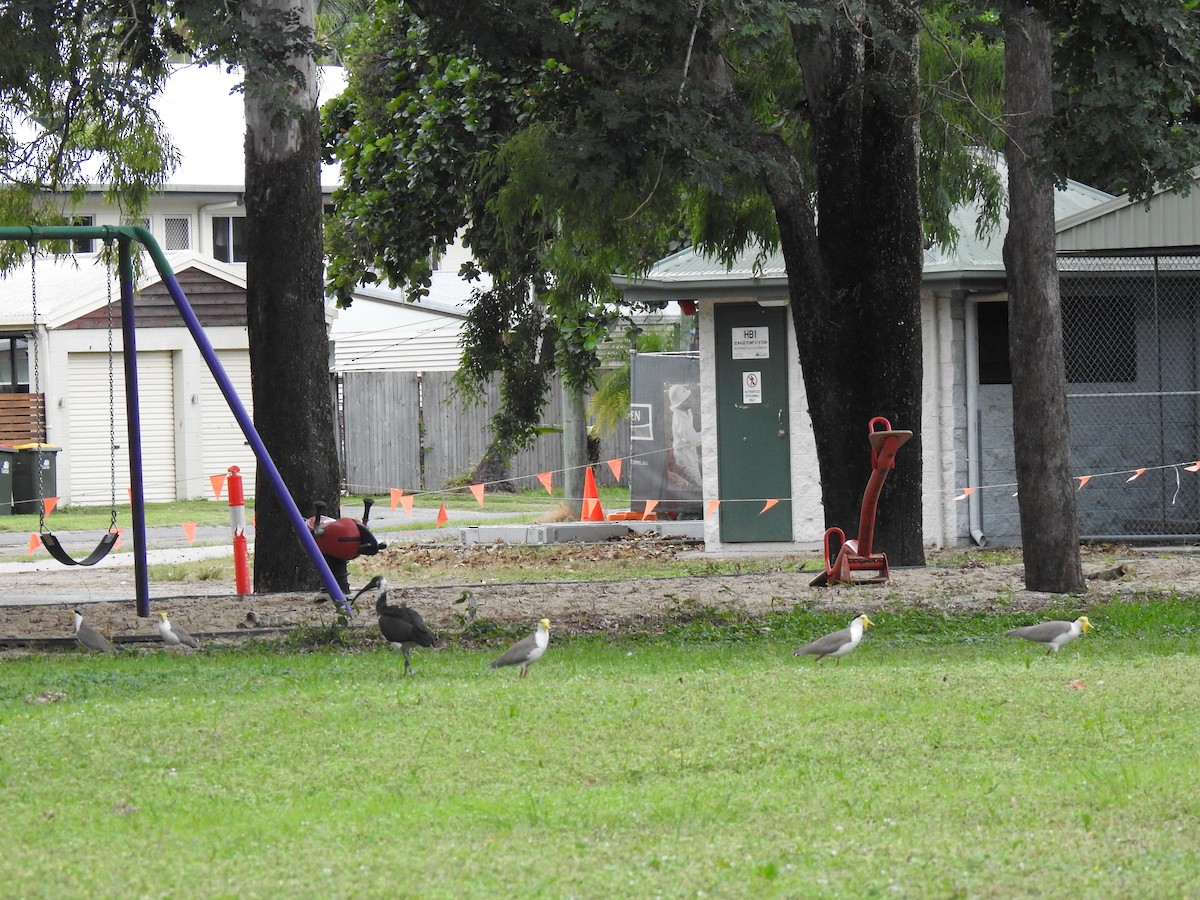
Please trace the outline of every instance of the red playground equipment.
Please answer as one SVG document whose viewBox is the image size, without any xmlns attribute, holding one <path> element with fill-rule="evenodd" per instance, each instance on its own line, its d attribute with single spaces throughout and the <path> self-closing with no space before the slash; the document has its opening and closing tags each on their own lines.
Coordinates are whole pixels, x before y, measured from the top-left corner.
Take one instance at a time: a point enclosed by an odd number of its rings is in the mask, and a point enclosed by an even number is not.
<svg viewBox="0 0 1200 900">
<path fill-rule="evenodd" d="M 890 422 L 885 417 L 874 417 L 867 423 L 871 448 L 872 473 L 865 491 L 861 509 L 858 539 L 847 540 L 843 531 L 835 526 L 826 530 L 823 544 L 826 570 L 811 582 L 811 586 L 825 586 L 831 583 L 849 584 L 854 583 L 878 584 L 887 582 L 890 576 L 886 554 L 873 552 L 873 540 L 878 499 L 889 472 L 895 465 L 895 456 L 900 447 L 913 437 L 913 431 L 892 430 Z M 840 545 L 836 558 L 831 563 L 831 538 L 836 535 Z M 868 573 L 869 577 L 855 578 L 855 572 Z M 876 430 L 876 425 L 882 425 L 881 430 Z"/>
<path fill-rule="evenodd" d="M 366 526 L 374 500 L 365 496 L 363 518 L 359 520 L 348 517 L 333 519 L 323 515 L 325 504 L 319 501 L 315 503 L 315 515 L 306 522 L 322 555 L 343 592 L 349 592 L 348 562 L 362 555 L 375 555 L 388 545 L 377 540 Z"/>
</svg>

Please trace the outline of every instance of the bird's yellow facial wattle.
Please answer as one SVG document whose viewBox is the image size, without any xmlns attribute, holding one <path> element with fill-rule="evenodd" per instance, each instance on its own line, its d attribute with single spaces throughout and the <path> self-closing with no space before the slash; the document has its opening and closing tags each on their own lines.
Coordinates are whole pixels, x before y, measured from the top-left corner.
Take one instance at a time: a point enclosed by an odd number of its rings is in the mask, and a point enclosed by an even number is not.
<svg viewBox="0 0 1200 900">
<path fill-rule="evenodd" d="M 864 629 L 875 624 L 863 613 L 862 620 Z"/>
<path fill-rule="evenodd" d="M 549 630 L 550 626 L 549 620 L 545 618 L 542 618 L 539 623 L 542 628 Z"/>
<path fill-rule="evenodd" d="M 1084 617 L 1080 617 L 1080 622 L 1082 633 L 1086 633 L 1093 629 L 1093 627 L 1087 617 L 1083 616 Z"/>
</svg>

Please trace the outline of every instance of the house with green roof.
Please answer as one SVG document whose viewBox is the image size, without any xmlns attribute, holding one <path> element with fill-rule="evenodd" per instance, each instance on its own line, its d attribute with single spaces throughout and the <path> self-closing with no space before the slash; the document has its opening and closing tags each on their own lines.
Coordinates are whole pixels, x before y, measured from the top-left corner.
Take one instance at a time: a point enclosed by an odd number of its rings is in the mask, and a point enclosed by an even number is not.
<svg viewBox="0 0 1200 900">
<path fill-rule="evenodd" d="M 1200 452 L 1200 196 L 1161 193 L 1139 204 L 1070 181 L 1055 194 L 1072 444 L 1082 536 L 1099 540 L 1189 539 L 1200 536 L 1200 473 L 1188 469 Z M 791 504 L 787 529 L 765 537 L 735 518 L 710 513 L 705 519 L 705 543 L 709 550 L 752 550 L 760 546 L 811 548 L 819 545 L 825 528 L 815 450 L 796 347 L 796 328 L 788 303 L 788 280 L 781 255 L 750 248 L 728 266 L 685 249 L 657 262 L 644 278 L 619 280 L 628 301 L 679 301 L 698 310 L 704 497 L 709 513 L 722 509 L 721 501 L 774 498 Z M 1011 375 L 1008 365 L 1007 292 L 1002 250 L 1006 218 L 991 235 L 975 233 L 976 207 L 964 206 L 953 215 L 960 236 L 955 246 L 926 249 L 922 284 L 924 533 L 927 546 L 1020 543 L 1013 457 Z M 729 434 L 722 424 L 737 418 L 728 410 L 760 402 L 772 385 L 783 392 L 777 428 L 757 434 Z M 858 523 L 839 523 L 852 537 Z"/>
</svg>

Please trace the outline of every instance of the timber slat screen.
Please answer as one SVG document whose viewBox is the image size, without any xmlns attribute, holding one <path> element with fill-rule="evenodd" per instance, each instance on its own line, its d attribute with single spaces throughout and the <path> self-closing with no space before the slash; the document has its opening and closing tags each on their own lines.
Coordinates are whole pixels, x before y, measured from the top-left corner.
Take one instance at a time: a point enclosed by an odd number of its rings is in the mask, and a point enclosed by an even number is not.
<svg viewBox="0 0 1200 900">
<path fill-rule="evenodd" d="M 40 440 L 38 421 L 45 422 L 44 395 L 25 393 L 0 393 L 0 443 L 26 443 Z"/>
</svg>

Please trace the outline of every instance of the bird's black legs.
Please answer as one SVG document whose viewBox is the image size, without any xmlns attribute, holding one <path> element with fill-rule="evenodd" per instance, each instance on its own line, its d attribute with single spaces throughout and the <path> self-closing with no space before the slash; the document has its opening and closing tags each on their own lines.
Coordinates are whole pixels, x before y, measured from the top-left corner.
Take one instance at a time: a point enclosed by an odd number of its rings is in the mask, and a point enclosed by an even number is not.
<svg viewBox="0 0 1200 900">
<path fill-rule="evenodd" d="M 407 647 L 403 647 L 402 650 L 405 661 L 405 675 L 413 675 L 413 670 L 411 666 L 409 655 L 409 651 Z"/>
</svg>

